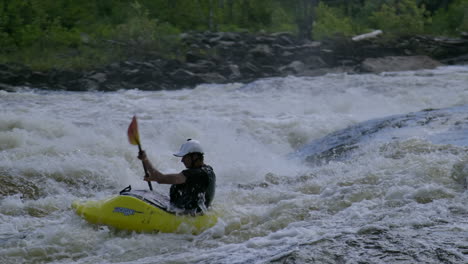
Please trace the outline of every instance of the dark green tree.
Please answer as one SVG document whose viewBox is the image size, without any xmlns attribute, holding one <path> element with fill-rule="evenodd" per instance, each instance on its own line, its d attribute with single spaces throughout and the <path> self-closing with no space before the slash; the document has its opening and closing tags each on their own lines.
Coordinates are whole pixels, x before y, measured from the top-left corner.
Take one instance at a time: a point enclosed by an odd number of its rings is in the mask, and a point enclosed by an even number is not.
<svg viewBox="0 0 468 264">
<path fill-rule="evenodd" d="M 315 10 L 320 0 L 279 0 L 282 5 L 281 6 L 293 14 L 294 20 L 297 27 L 298 33 L 298 37 L 305 39 L 311 39 L 313 38 L 312 34 L 313 24 L 316 18 Z"/>
</svg>

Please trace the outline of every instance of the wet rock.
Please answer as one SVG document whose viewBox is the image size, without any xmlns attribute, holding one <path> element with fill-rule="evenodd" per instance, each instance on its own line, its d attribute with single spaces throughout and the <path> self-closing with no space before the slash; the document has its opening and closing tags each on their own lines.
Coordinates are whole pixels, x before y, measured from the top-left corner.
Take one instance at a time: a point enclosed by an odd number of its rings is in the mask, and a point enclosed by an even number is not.
<svg viewBox="0 0 468 264">
<path fill-rule="evenodd" d="M 284 45 L 295 45 L 296 41 L 295 39 L 296 39 L 291 33 L 287 32 L 280 32 L 278 33 L 274 33 L 270 35 L 275 38 L 274 41 L 275 44 Z"/>
<path fill-rule="evenodd" d="M 230 79 L 237 79 L 241 77 L 241 74 L 238 66 L 234 64 L 230 64 L 228 67 L 229 71 L 228 75 Z"/>
<path fill-rule="evenodd" d="M 37 71 L 33 71 L 35 72 L 32 72 L 30 77 L 28 81 L 32 83 L 46 83 L 48 79 L 48 75 L 45 73 Z"/>
<path fill-rule="evenodd" d="M 228 80 L 220 74 L 216 73 L 207 73 L 205 74 L 198 75 L 200 79 L 201 79 L 203 83 L 224 83 Z"/>
<path fill-rule="evenodd" d="M 259 57 L 269 57 L 273 55 L 271 48 L 267 45 L 257 45 L 256 47 L 250 50 L 249 51 L 249 52 L 254 58 Z"/>
<path fill-rule="evenodd" d="M 0 91 L 14 92 L 15 91 L 15 87 L 13 86 L 1 83 L 0 84 Z"/>
<path fill-rule="evenodd" d="M 464 55 L 451 58 L 447 59 L 441 60 L 442 63 L 452 65 L 468 65 L 468 54 L 466 55 Z"/>
<path fill-rule="evenodd" d="M 99 72 L 97 73 L 92 74 L 94 75 L 88 76 L 88 78 L 97 82 L 98 83 L 104 83 L 107 79 L 107 77 L 105 73 Z"/>
<path fill-rule="evenodd" d="M 203 82 L 203 79 L 199 76 L 189 71 L 181 69 L 177 69 L 177 70 L 169 74 L 175 85 L 188 86 L 192 86 L 192 87 L 199 84 Z"/>
<path fill-rule="evenodd" d="M 204 60 L 200 60 L 196 63 L 187 63 L 186 66 L 189 71 L 196 73 L 207 73 L 211 72 L 212 69 L 216 67 L 216 63 L 212 61 Z"/>
<path fill-rule="evenodd" d="M 253 64 L 249 62 L 247 62 L 241 66 L 241 72 L 244 73 L 252 75 L 256 75 L 260 73 L 260 69 L 256 66 Z"/>
<path fill-rule="evenodd" d="M 186 62 L 191 63 L 197 63 L 199 61 L 204 60 L 204 56 L 203 56 L 192 51 L 188 51 L 185 57 Z"/>
<path fill-rule="evenodd" d="M 0 80 L 2 80 L 2 82 L 12 84 L 14 85 L 16 83 L 21 82 L 21 77 L 18 75 L 12 72 L 3 70 L 0 70 Z"/>
<path fill-rule="evenodd" d="M 368 142 L 379 136 L 384 136 L 396 142 L 403 140 L 403 135 L 402 131 L 409 128 L 420 127 L 431 127 L 435 124 L 447 123 L 451 120 L 458 131 L 465 131 L 468 126 L 468 114 L 466 106 L 462 106 L 438 110 L 430 109 L 413 113 L 398 115 L 367 121 L 332 133 L 322 138 L 313 141 L 291 154 L 291 157 L 300 158 L 312 165 L 318 165 L 325 164 L 331 161 L 342 161 L 347 159 L 355 152 L 359 150 L 362 144 L 369 144 Z M 465 179 L 465 167 L 458 166 L 454 168 L 453 177 L 457 179 L 461 184 Z M 432 147 L 428 151 L 445 151 L 449 153 L 457 150 L 445 149 L 446 148 L 439 149 Z M 391 158 L 400 159 L 402 154 L 397 152 L 393 153 Z M 456 144 L 456 142 L 449 141 L 445 144 Z M 399 150 L 403 148 L 401 145 L 394 148 Z M 462 132 L 460 138 L 467 137 Z M 397 137 L 391 136 L 397 133 Z M 442 192 L 441 196 L 446 195 Z M 441 143 L 436 141 L 435 143 Z"/>
<path fill-rule="evenodd" d="M 409 56 L 405 57 L 401 56 L 389 56 L 391 57 L 375 58 L 371 58 L 365 59 L 361 66 L 361 70 L 364 72 L 370 72 L 377 73 L 393 71 L 403 71 L 425 69 L 432 69 L 443 65 L 443 64 L 430 58 L 427 56 Z"/>
<path fill-rule="evenodd" d="M 283 73 L 284 74 L 290 74 L 290 73 L 294 74 L 298 74 L 303 72 L 305 68 L 305 64 L 303 62 L 299 61 L 295 61 L 286 66 L 279 68 L 279 71 Z"/>
</svg>

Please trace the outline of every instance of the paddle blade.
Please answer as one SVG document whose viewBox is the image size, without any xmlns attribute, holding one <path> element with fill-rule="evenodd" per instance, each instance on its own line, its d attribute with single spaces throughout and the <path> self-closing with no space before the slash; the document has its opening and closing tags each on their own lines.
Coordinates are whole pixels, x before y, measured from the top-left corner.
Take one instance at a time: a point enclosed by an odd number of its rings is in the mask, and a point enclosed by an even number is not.
<svg viewBox="0 0 468 264">
<path fill-rule="evenodd" d="M 133 116 L 133 118 L 128 128 L 128 139 L 130 144 L 135 145 L 139 145 L 140 143 L 139 135 L 138 130 L 138 126 L 136 116 Z"/>
</svg>

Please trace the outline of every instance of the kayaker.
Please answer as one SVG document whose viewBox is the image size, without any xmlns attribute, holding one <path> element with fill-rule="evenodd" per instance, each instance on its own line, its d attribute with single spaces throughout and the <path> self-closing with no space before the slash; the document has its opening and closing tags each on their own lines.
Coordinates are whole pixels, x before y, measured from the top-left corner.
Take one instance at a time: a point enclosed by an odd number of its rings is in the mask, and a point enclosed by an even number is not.
<svg viewBox="0 0 468 264">
<path fill-rule="evenodd" d="M 179 152 L 173 155 L 182 158 L 181 161 L 187 169 L 175 174 L 164 174 L 157 170 L 148 159 L 146 153 L 142 150 L 137 157 L 142 161 L 148 172 L 148 177 L 143 178 L 146 181 L 154 181 L 163 184 L 172 184 L 170 191 L 170 201 L 172 205 L 183 210 L 188 213 L 198 213 L 206 211 L 209 207 L 214 197 L 216 177 L 212 167 L 204 163 L 204 152 L 198 140 L 188 139 L 180 148 Z"/>
</svg>

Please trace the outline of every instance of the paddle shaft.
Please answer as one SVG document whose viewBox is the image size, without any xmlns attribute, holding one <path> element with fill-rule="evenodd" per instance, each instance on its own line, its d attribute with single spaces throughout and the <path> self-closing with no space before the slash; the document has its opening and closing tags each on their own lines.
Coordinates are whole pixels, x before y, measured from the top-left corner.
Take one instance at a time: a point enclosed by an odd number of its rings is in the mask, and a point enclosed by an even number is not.
<svg viewBox="0 0 468 264">
<path fill-rule="evenodd" d="M 143 160 L 142 159 L 142 163 L 144 170 L 146 178 L 147 177 L 149 176 L 147 169 Z M 150 190 L 152 191 L 153 190 L 152 185 L 153 184 L 149 181 L 148 180 L 148 185 Z M 138 146 L 140 154 L 142 151 L 142 149 L 140 144 L 138 141 Z"/>
</svg>

